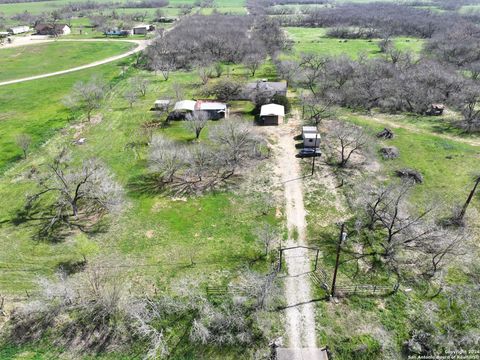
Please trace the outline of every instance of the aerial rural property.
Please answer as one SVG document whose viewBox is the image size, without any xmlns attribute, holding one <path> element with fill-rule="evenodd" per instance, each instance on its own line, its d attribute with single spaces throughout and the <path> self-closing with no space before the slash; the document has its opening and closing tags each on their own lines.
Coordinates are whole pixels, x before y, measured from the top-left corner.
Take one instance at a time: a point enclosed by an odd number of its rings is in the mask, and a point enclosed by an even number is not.
<svg viewBox="0 0 480 360">
<path fill-rule="evenodd" d="M 94 359 L 243 360 L 329 360 L 480 359 L 480 0 L 0 0 L 0 360 Z"/>
</svg>

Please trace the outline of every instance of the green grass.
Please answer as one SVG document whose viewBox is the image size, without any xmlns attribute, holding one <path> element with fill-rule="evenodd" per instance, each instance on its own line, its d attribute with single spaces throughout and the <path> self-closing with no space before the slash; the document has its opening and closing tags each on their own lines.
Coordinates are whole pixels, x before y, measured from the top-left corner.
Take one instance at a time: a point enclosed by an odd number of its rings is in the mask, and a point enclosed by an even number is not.
<svg viewBox="0 0 480 360">
<path fill-rule="evenodd" d="M 74 84 L 79 81 L 89 79 L 93 76 L 106 79 L 108 81 L 119 75 L 121 70 L 116 64 L 112 63 L 106 65 L 59 76 L 0 87 L 0 107 L 3 111 L 0 115 L 0 146 L 2 150 L 0 154 L 0 173 L 4 172 L 8 166 L 20 159 L 21 151 L 15 143 L 16 136 L 21 133 L 25 133 L 31 136 L 33 140 L 33 149 L 41 145 L 60 129 L 64 127 L 71 119 L 72 115 L 61 102 L 69 92 Z"/>
<path fill-rule="evenodd" d="M 150 109 L 155 99 L 172 94 L 171 86 L 174 82 L 183 83 L 186 97 L 194 97 L 198 92 L 198 76 L 194 73 L 177 72 L 172 75 L 167 83 L 158 76 L 143 74 L 152 80 L 149 93 L 130 109 L 121 95 L 127 87 L 127 80 L 122 80 L 116 85 L 102 113 L 103 119 L 100 124 L 88 126 L 86 130 L 77 135 L 87 138 L 87 143 L 80 147 L 71 144 L 77 130 L 68 128 L 55 135 L 56 129 L 64 128 L 70 120 L 70 114 L 60 103 L 61 99 L 75 81 L 81 78 L 88 79 L 94 70 L 43 80 L 34 83 L 25 83 L 2 89 L 0 97 L 12 116 L 0 123 L 5 148 L 11 149 L 10 155 L 2 152 L 5 162 L 11 165 L 11 169 L 0 178 L 0 196 L 5 197 L 0 214 L 0 241 L 3 245 L 10 244 L 13 252 L 5 251 L 0 256 L 0 268 L 9 270 L 0 274 L 0 292 L 18 293 L 33 287 L 34 275 L 52 275 L 61 262 L 79 259 L 79 255 L 72 249 L 72 239 L 56 245 L 32 241 L 33 229 L 26 224 L 14 226 L 9 222 L 22 205 L 25 193 L 32 190 L 32 183 L 24 180 L 22 174 L 32 166 L 39 166 L 65 146 L 72 148 L 77 159 L 94 156 L 103 160 L 114 173 L 118 181 L 127 189 L 129 207 L 121 218 L 113 220 L 112 230 L 93 238 L 103 253 L 117 252 L 143 266 L 138 269 L 138 276 L 144 275 L 154 281 L 166 281 L 170 278 L 200 271 L 209 273 L 219 269 L 236 269 L 255 258 L 257 249 L 254 243 L 253 231 L 260 221 L 276 222 L 272 215 L 260 216 L 251 200 L 230 192 L 216 193 L 186 200 L 173 201 L 163 196 L 141 195 L 134 186 L 146 171 L 146 149 L 140 149 L 140 158 L 131 150 L 125 149 L 125 145 L 133 139 L 143 123 L 153 118 Z M 18 159 L 19 153 L 12 141 L 15 134 L 24 131 L 33 135 L 38 143 L 46 143 L 43 147 L 35 149 L 27 161 L 13 162 Z M 194 136 L 185 129 L 182 122 L 173 122 L 171 126 L 157 131 L 179 141 L 190 142 Z M 113 65 L 94 69 L 97 73 L 102 70 L 105 77 L 114 76 L 120 70 Z M 29 97 L 36 102 L 30 108 L 24 109 L 20 105 Z M 235 106 L 239 111 L 243 108 L 250 109 L 244 102 L 236 102 Z M 202 138 L 208 134 L 208 128 L 202 133 Z M 192 259 L 196 265 L 189 268 Z M 146 236 L 149 230 L 154 236 Z"/>
<path fill-rule="evenodd" d="M 86 64 L 125 52 L 136 46 L 128 42 L 70 42 L 58 41 L 60 42 L 38 44 L 0 50 L 0 81 L 10 80 L 63 70 Z"/>
<path fill-rule="evenodd" d="M 363 54 L 370 57 L 381 56 L 380 49 L 378 45 L 379 39 L 367 40 L 360 39 L 346 40 L 331 38 L 326 36 L 327 29 L 320 28 L 287 27 L 286 30 L 291 39 L 294 43 L 293 48 L 293 56 L 298 56 L 302 53 L 315 53 L 332 56 L 344 55 L 355 58 Z M 417 54 L 422 49 L 423 41 L 418 39 L 404 37 L 394 38 L 394 43 L 400 50 L 407 51 L 411 51 Z"/>
</svg>

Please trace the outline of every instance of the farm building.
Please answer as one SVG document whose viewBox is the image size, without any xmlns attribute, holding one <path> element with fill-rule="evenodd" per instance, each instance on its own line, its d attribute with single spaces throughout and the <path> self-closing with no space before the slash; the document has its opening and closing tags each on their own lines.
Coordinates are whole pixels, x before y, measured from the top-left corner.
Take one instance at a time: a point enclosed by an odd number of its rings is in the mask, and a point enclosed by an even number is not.
<svg viewBox="0 0 480 360">
<path fill-rule="evenodd" d="M 214 120 L 218 120 L 224 118 L 228 118 L 228 109 L 226 104 L 218 102 L 208 101 L 204 101 L 200 100 L 196 102 L 195 111 L 207 113 L 209 119 Z"/>
<path fill-rule="evenodd" d="M 143 25 L 138 25 L 133 28 L 133 34 L 136 35 L 145 35 L 149 32 L 155 30 L 154 26 L 147 24 L 141 24 Z"/>
<path fill-rule="evenodd" d="M 319 136 L 321 135 L 316 132 L 314 133 L 304 133 L 303 136 L 303 140 L 304 148 L 318 148 L 320 145 L 321 137 Z"/>
<path fill-rule="evenodd" d="M 276 95 L 287 96 L 287 82 L 270 82 L 266 80 L 262 80 L 260 81 L 252 82 L 245 85 L 241 93 L 238 98 L 238 100 L 249 100 L 252 94 L 256 92 L 269 93 L 273 96 Z"/>
<path fill-rule="evenodd" d="M 168 108 L 170 104 L 170 100 L 156 100 L 154 104 L 154 106 L 155 110 L 159 110 L 166 111 Z"/>
<path fill-rule="evenodd" d="M 29 26 L 15 26 L 17 27 L 12 27 L 7 29 L 8 33 L 12 35 L 15 35 L 25 33 L 29 31 L 30 30 Z"/>
<path fill-rule="evenodd" d="M 37 35 L 48 35 L 52 36 L 67 35 L 71 33 L 71 28 L 66 24 L 39 24 L 35 26 L 35 28 Z"/>
<path fill-rule="evenodd" d="M 263 125 L 277 125 L 284 120 L 285 113 L 284 106 L 276 104 L 268 104 L 261 107 L 260 118 L 260 123 Z"/>
</svg>

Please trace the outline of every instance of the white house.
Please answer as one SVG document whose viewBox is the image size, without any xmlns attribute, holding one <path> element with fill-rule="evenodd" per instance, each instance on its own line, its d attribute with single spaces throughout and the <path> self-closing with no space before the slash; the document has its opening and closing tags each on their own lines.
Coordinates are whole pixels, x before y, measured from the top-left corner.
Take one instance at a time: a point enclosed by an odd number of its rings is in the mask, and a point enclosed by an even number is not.
<svg viewBox="0 0 480 360">
<path fill-rule="evenodd" d="M 268 104 L 261 107 L 260 118 L 260 123 L 264 125 L 277 125 L 284 120 L 285 113 L 284 106 L 276 104 Z"/>
</svg>

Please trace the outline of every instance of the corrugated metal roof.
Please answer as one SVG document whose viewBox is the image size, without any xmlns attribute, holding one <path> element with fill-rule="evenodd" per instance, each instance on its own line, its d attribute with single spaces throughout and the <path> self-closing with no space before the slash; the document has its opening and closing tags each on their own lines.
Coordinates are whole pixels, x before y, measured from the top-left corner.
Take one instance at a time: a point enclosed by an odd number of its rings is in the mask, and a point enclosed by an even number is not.
<svg viewBox="0 0 480 360">
<path fill-rule="evenodd" d="M 197 109 L 200 110 L 209 111 L 216 110 L 220 111 L 221 110 L 225 111 L 227 107 L 227 105 L 223 103 L 217 102 L 199 102 Z"/>
<path fill-rule="evenodd" d="M 174 111 L 186 111 L 184 110 L 190 111 L 194 111 L 195 109 L 196 101 L 192 100 L 184 100 L 176 103 L 174 107 Z"/>
<path fill-rule="evenodd" d="M 321 138 L 320 134 L 316 133 L 306 133 L 302 136 L 306 139 L 319 139 Z"/>
<path fill-rule="evenodd" d="M 284 116 L 285 114 L 284 106 L 276 104 L 266 104 L 268 105 L 263 105 L 261 108 L 260 116 Z"/>
<path fill-rule="evenodd" d="M 318 131 L 316 127 L 314 126 L 303 126 L 302 128 L 302 132 L 305 133 L 317 133 Z"/>
</svg>

